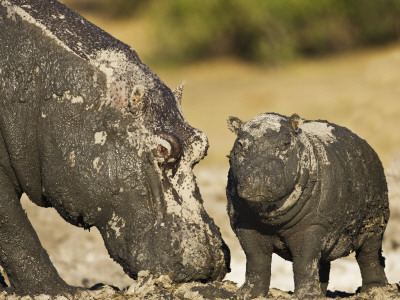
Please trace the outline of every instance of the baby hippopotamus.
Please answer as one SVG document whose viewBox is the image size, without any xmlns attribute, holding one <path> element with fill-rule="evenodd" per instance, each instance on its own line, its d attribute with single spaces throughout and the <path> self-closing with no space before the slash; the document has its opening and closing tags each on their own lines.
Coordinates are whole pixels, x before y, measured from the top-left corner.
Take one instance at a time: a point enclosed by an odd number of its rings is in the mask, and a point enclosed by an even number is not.
<svg viewBox="0 0 400 300">
<path fill-rule="evenodd" d="M 294 296 L 301 299 L 324 296 L 327 289 L 331 261 L 349 254 L 354 251 L 361 271 L 362 283 L 361 292 L 375 286 L 383 286 L 387 284 L 382 253 L 382 240 L 389 216 L 387 185 L 382 165 L 377 155 L 367 142 L 346 128 L 324 121 L 304 121 L 296 114 L 289 117 L 273 113 L 259 114 L 246 124 L 234 116 L 228 119 L 229 128 L 238 135 L 229 157 L 230 166 L 227 189 L 228 209 L 232 227 L 236 234 L 246 255 L 246 279 L 238 294 L 240 299 L 251 299 L 255 297 L 267 295 L 270 283 L 272 254 L 275 253 L 287 260 L 293 261 L 295 287 Z"/>
</svg>

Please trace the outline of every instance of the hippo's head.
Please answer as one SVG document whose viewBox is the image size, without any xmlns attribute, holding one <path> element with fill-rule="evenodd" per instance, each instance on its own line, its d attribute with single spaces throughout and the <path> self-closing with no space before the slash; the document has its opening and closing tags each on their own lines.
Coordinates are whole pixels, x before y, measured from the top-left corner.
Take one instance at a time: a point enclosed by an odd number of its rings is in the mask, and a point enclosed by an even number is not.
<svg viewBox="0 0 400 300">
<path fill-rule="evenodd" d="M 119 68 L 113 70 L 114 74 L 106 79 L 112 84 L 104 98 L 111 103 L 100 108 L 106 116 L 107 121 L 104 129 L 95 129 L 98 136 L 97 148 L 106 155 L 101 155 L 97 165 L 106 177 L 115 179 L 113 183 L 112 203 L 105 203 L 104 213 L 106 222 L 97 225 L 101 232 L 111 256 L 124 267 L 125 271 L 133 277 L 142 269 L 147 269 L 154 273 L 169 274 L 174 281 L 207 280 L 223 279 L 229 268 L 229 250 L 222 240 L 219 230 L 203 208 L 202 199 L 193 174 L 193 167 L 206 155 L 208 140 L 204 133 L 190 126 L 184 118 L 181 107 L 182 86 L 172 91 L 144 66 L 138 63 L 132 66 L 128 61 L 118 57 Z"/>
<path fill-rule="evenodd" d="M 250 121 L 245 123 L 235 117 L 230 117 L 228 121 L 228 125 L 231 130 L 236 133 L 237 137 L 229 157 L 231 168 L 238 194 L 242 198 L 250 201 L 263 202 L 269 202 L 273 203 L 284 199 L 293 192 L 299 179 L 300 169 L 300 155 L 303 147 L 298 138 L 300 118 L 296 114 L 289 118 L 276 114 L 262 114 L 255 117 Z"/>
</svg>

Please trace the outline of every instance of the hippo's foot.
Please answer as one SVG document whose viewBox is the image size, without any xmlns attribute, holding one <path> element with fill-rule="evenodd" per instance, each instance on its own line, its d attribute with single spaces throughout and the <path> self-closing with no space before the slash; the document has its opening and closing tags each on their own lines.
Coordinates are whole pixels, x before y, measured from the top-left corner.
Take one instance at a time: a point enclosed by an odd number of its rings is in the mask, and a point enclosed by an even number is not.
<svg viewBox="0 0 400 300">
<path fill-rule="evenodd" d="M 310 286 L 299 288 L 296 290 L 295 291 L 291 299 L 301 300 L 306 299 L 321 299 L 321 298 L 325 299 L 325 297 L 322 293 L 320 288 L 316 286 L 314 287 L 310 285 Z"/>
<path fill-rule="evenodd" d="M 41 295 L 48 295 L 53 297 L 58 296 L 63 296 L 69 299 L 73 299 L 74 297 L 87 290 L 80 287 L 76 287 L 68 285 L 61 286 L 57 285 L 58 286 L 48 286 L 43 288 L 39 287 L 31 289 L 25 289 L 5 288 L 8 295 L 15 294 L 19 296 L 23 296 L 30 295 L 28 296 Z"/>
<path fill-rule="evenodd" d="M 262 297 L 266 297 L 268 293 L 268 287 L 262 284 L 250 283 L 246 281 L 239 289 L 237 292 L 237 299 L 243 300 L 254 299 L 252 298 Z"/>
<path fill-rule="evenodd" d="M 14 292 L 12 289 L 6 286 L 0 286 L 0 294 L 4 292 L 7 294 L 13 294 Z"/>
<path fill-rule="evenodd" d="M 362 283 L 361 292 L 365 292 L 375 287 L 383 287 L 389 284 L 388 283 L 384 270 L 385 264 L 385 259 L 382 255 L 382 235 L 377 235 L 371 237 L 365 241 L 361 248 L 356 250 L 356 259 L 361 271 Z"/>
<path fill-rule="evenodd" d="M 67 297 L 69 300 L 69 298 L 73 298 L 78 295 L 85 291 L 87 291 L 87 289 L 80 287 L 71 286 L 67 285 L 66 287 L 56 293 L 57 295 L 61 295 Z"/>
<path fill-rule="evenodd" d="M 360 292 L 362 293 L 367 292 L 372 289 L 375 288 L 388 286 L 389 284 L 385 282 L 378 282 L 380 283 L 375 283 L 363 284 L 361 287 Z"/>
</svg>

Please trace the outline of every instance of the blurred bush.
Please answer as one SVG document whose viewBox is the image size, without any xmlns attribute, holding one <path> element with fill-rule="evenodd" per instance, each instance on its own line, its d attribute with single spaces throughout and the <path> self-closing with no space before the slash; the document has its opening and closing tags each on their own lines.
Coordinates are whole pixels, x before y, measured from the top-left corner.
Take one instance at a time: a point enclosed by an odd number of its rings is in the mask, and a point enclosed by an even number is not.
<svg viewBox="0 0 400 300">
<path fill-rule="evenodd" d="M 400 30 L 400 0 L 267 0 L 165 0 L 153 2 L 151 9 L 158 46 L 157 58 L 183 62 L 201 59 L 213 56 L 229 55 L 252 61 L 273 63 L 299 56 L 319 55 L 366 45 L 385 43 L 399 38 Z"/>
<path fill-rule="evenodd" d="M 93 12 L 102 16 L 109 19 L 130 17 L 135 14 L 141 12 L 143 7 L 147 7 L 151 0 L 146 1 L 142 0 L 58 0 L 74 10 L 82 12 Z"/>
<path fill-rule="evenodd" d="M 259 61 L 274 61 L 278 59 L 294 56 L 294 47 L 290 32 L 288 27 L 283 26 L 275 10 L 279 10 L 279 1 L 270 2 L 259 0 L 252 1 L 240 0 L 194 0 L 190 1 L 180 0 L 154 2 L 151 11 L 154 16 L 154 29 L 158 43 L 158 57 L 173 61 L 184 62 L 218 56 L 235 56 L 245 59 Z"/>
<path fill-rule="evenodd" d="M 154 57 L 161 61 L 168 61 L 172 63 L 183 63 L 211 57 L 232 56 L 251 61 L 269 63 L 273 63 L 301 56 L 321 55 L 368 45 L 380 44 L 399 39 L 400 31 L 400 0 L 226 0 L 100 0 L 95 2 L 88 0 L 80 1 L 92 2 L 114 17 L 123 17 L 139 11 L 147 18 L 152 31 L 155 47 Z"/>
</svg>

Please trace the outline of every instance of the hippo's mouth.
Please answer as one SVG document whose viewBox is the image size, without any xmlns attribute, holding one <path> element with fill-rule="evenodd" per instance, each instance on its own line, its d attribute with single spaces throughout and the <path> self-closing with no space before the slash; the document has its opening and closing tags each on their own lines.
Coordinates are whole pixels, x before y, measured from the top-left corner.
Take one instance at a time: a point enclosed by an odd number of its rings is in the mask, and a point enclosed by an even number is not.
<svg viewBox="0 0 400 300">
<path fill-rule="evenodd" d="M 295 205 L 301 194 L 301 189 L 300 191 L 296 185 L 295 187 L 283 196 L 279 197 L 272 195 L 272 193 L 267 194 L 262 194 L 247 196 L 245 199 L 250 202 L 255 203 L 260 203 L 263 207 L 261 215 L 268 219 L 277 217 L 282 215 L 286 213 L 292 209 Z"/>
<path fill-rule="evenodd" d="M 269 198 L 264 202 L 268 202 L 269 204 L 269 208 L 268 210 L 272 212 L 275 211 L 279 210 L 284 206 L 288 204 L 287 202 L 290 197 L 295 189 L 294 187 L 289 193 L 281 197 L 273 197 Z"/>
<path fill-rule="evenodd" d="M 279 193 L 270 191 L 270 190 L 257 194 L 251 194 L 245 193 L 247 192 L 241 193 L 239 190 L 239 195 L 243 198 L 249 201 L 254 202 L 270 203 L 272 205 L 278 208 L 284 205 L 285 201 L 288 199 L 295 189 L 295 187 L 293 187 L 293 188 L 287 191 L 288 190 L 283 190 Z M 245 195 L 240 195 L 243 194 Z"/>
<path fill-rule="evenodd" d="M 276 198 L 272 201 L 266 201 L 262 202 L 265 204 L 263 211 L 260 215 L 268 220 L 272 220 L 287 214 L 291 212 L 298 202 L 303 192 L 302 186 L 298 184 L 294 187 L 290 193 L 280 198 Z"/>
</svg>

